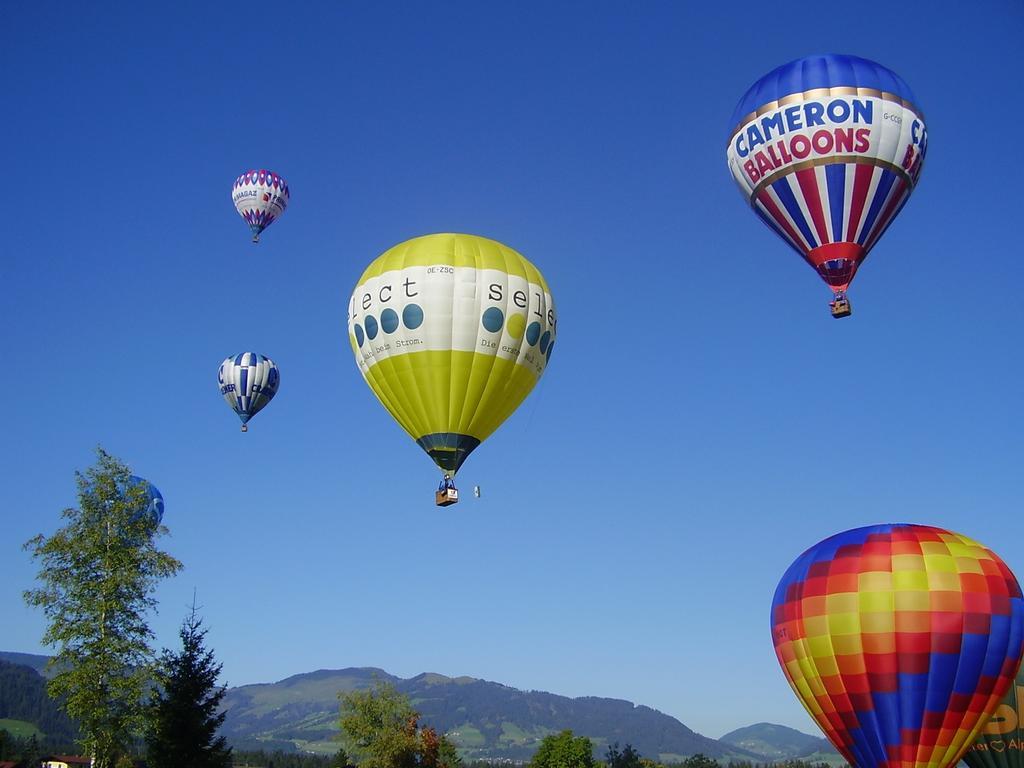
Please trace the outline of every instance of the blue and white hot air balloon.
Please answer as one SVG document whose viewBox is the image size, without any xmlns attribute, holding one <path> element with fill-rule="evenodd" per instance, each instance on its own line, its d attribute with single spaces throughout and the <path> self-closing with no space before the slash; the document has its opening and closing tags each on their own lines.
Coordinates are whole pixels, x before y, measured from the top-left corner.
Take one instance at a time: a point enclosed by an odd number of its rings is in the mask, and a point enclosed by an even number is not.
<svg viewBox="0 0 1024 768">
<path fill-rule="evenodd" d="M 247 431 L 247 422 L 268 404 L 278 391 L 280 380 L 280 373 L 276 364 L 268 357 L 252 352 L 244 352 L 224 359 L 220 367 L 218 376 L 220 391 L 226 401 L 242 421 L 241 431 Z"/>
<path fill-rule="evenodd" d="M 236 209 L 249 225 L 254 243 L 258 242 L 261 232 L 280 217 L 286 208 L 290 198 L 289 187 L 283 178 L 275 172 L 264 169 L 246 171 L 237 178 L 233 186 L 232 197 Z"/>
</svg>

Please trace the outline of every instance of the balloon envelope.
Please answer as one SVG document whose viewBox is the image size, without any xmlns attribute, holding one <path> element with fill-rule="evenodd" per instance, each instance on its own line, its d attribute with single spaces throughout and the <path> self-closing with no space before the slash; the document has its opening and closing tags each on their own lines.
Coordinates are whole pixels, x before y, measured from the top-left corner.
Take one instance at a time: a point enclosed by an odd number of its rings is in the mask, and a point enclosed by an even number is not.
<svg viewBox="0 0 1024 768">
<path fill-rule="evenodd" d="M 854 56 L 830 54 L 799 59 L 777 68 L 753 84 L 739 102 L 732 117 L 727 157 L 731 174 L 756 214 L 818 272 L 821 278 L 837 292 L 845 291 L 863 260 L 905 204 L 918 181 L 927 148 L 927 132 L 922 114 L 909 87 L 900 77 L 878 63 Z"/>
<path fill-rule="evenodd" d="M 161 493 L 155 486 L 144 479 L 133 475 L 128 479 L 132 486 L 144 486 L 147 502 L 146 506 L 135 513 L 132 518 L 137 519 L 144 515 L 148 516 L 154 525 L 158 525 L 162 522 L 162 518 L 164 513 L 164 500 Z"/>
<path fill-rule="evenodd" d="M 126 481 L 116 481 L 116 488 L 119 495 L 126 496 L 137 488 L 141 489 L 144 495 L 144 499 L 136 510 L 132 512 L 131 517 L 132 521 L 137 521 L 146 516 L 154 528 L 161 523 L 164 513 L 164 499 L 159 490 L 151 483 L 143 478 L 131 474 Z M 86 486 L 90 492 L 95 492 L 95 487 L 91 483 Z M 111 504 L 108 500 L 106 504 Z"/>
<path fill-rule="evenodd" d="M 274 172 L 264 169 L 248 171 L 237 178 L 233 186 L 232 199 L 237 211 L 250 226 L 254 242 L 258 241 L 260 233 L 268 227 L 282 215 L 290 200 L 290 190 L 284 179 Z"/>
<path fill-rule="evenodd" d="M 349 304 L 348 331 L 359 370 L 380 402 L 444 472 L 454 474 L 472 451 L 506 419 L 527 396 L 545 370 L 554 348 L 557 322 L 551 292 L 538 269 L 517 252 L 493 240 L 466 234 L 435 234 L 409 240 L 390 249 L 371 263 L 359 280 Z"/>
<path fill-rule="evenodd" d="M 276 364 L 268 357 L 252 352 L 245 352 L 226 358 L 219 367 L 218 380 L 220 391 L 225 400 L 239 417 L 243 425 L 268 404 L 278 391 L 280 382 L 280 373 Z"/>
<path fill-rule="evenodd" d="M 939 528 L 892 523 L 855 529 L 830 537 L 805 552 L 789 568 L 777 587 L 772 606 L 772 633 L 777 657 L 793 690 L 824 733 L 851 765 L 893 768 L 947 768 L 959 760 L 1008 689 L 1018 669 L 1024 637 L 1024 607 L 1018 582 L 999 557 L 973 540 Z"/>
<path fill-rule="evenodd" d="M 1024 768 L 1024 668 L 1022 668 L 1015 681 L 971 747 L 963 756 L 963 760 L 971 768 Z"/>
</svg>

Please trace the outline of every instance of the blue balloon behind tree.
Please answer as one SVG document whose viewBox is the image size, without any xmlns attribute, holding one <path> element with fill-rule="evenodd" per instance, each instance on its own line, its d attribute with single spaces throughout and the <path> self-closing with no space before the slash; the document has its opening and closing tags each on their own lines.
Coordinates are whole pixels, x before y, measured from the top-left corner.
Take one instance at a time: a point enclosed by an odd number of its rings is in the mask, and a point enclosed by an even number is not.
<svg viewBox="0 0 1024 768">
<path fill-rule="evenodd" d="M 145 519 L 153 529 L 161 524 L 165 507 L 163 496 L 157 488 L 145 479 L 135 475 L 129 475 L 127 482 L 119 481 L 115 484 L 118 495 L 125 497 L 136 488 L 140 488 L 144 494 L 143 499 L 131 515 L 131 522 L 135 522 Z M 88 493 L 94 493 L 95 489 L 88 483 L 86 487 Z M 106 501 L 107 506 L 112 502 Z"/>
<path fill-rule="evenodd" d="M 143 516 L 148 516 L 153 523 L 154 527 L 161 524 L 164 511 L 164 500 L 161 493 L 156 487 L 146 480 L 137 476 L 133 475 L 129 477 L 130 487 L 140 486 L 144 486 L 147 502 L 145 507 L 141 508 L 133 514 L 133 520 L 137 520 Z M 125 492 L 128 489 L 120 489 Z"/>
</svg>

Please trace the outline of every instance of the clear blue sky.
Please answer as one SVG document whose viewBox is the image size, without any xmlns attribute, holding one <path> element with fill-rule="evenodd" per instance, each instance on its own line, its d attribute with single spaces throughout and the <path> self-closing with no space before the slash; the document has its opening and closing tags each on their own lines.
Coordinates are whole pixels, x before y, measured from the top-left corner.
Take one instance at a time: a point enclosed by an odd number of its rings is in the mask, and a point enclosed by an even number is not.
<svg viewBox="0 0 1024 768">
<path fill-rule="evenodd" d="M 171 536 L 163 545 L 187 567 L 158 590 L 157 645 L 172 645 L 195 588 L 228 685 L 270 681 L 319 668 L 372 665 L 406 677 L 428 670 L 566 694 L 620 697 L 659 708 L 710 737 L 765 719 L 816 732 L 777 668 L 767 623 L 772 592 L 783 571 L 804 548 L 841 529 L 892 520 L 936 524 L 979 538 L 1024 573 L 1021 331 L 1024 313 L 1012 281 L 1021 250 L 1016 135 L 1024 121 L 1019 75 L 1024 68 L 1024 5 L 990 2 L 824 4 L 379 2 L 106 4 L 9 3 L 0 33 L 4 210 L 0 252 L 0 337 L 6 373 L 0 491 L 0 649 L 39 653 L 44 618 L 21 603 L 36 571 L 20 544 L 59 526 L 59 510 L 75 502 L 73 472 L 91 465 L 98 443 L 162 489 Z M 481 484 L 484 496 L 441 511 L 433 506 L 434 466 L 383 411 L 359 375 L 345 336 L 346 301 L 364 265 L 395 242 L 439 230 L 489 235 L 521 251 L 546 273 L 560 313 L 558 353 L 536 391 L 460 472 L 463 487 Z M 823 52 L 854 53 L 886 64 L 909 82 L 927 119 L 931 144 L 920 187 L 857 276 L 851 320 L 829 319 L 827 287 L 744 206 L 725 165 L 728 120 L 739 97 L 763 73 L 798 56 Z M 244 436 L 215 386 L 219 361 L 245 349 L 271 355 L 282 369 L 281 393 Z M 232 180 L 251 166 L 279 170 L 293 189 L 289 211 L 253 246 L 229 199 Z"/>
</svg>

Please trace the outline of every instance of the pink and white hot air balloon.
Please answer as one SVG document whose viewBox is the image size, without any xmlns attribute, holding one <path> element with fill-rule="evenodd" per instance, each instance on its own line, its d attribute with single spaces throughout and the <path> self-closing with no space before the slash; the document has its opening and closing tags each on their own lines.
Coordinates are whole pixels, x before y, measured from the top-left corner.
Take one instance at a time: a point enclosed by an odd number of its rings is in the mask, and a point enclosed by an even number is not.
<svg viewBox="0 0 1024 768">
<path fill-rule="evenodd" d="M 271 170 L 261 169 L 247 171 L 238 177 L 233 185 L 232 199 L 238 212 L 250 226 L 253 243 L 259 242 L 260 233 L 280 217 L 287 207 L 290 195 L 287 183 L 281 176 Z"/>
</svg>

